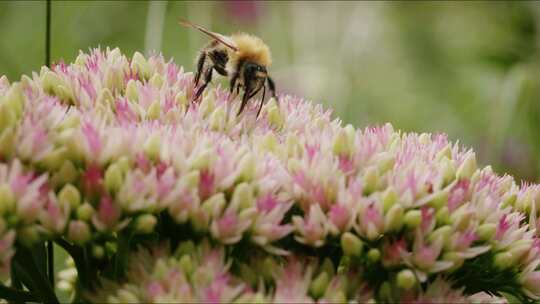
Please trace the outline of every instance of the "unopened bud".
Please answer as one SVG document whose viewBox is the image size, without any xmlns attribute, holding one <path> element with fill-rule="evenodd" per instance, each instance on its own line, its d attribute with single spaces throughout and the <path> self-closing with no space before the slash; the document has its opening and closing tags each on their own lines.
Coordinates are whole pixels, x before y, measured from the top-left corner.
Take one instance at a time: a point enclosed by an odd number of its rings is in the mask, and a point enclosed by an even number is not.
<svg viewBox="0 0 540 304">
<path fill-rule="evenodd" d="M 449 197 L 448 191 L 440 191 L 434 194 L 428 204 L 436 209 L 440 209 L 441 207 L 445 207 L 448 203 L 448 195 Z"/>
<path fill-rule="evenodd" d="M 363 244 L 361 240 L 356 236 L 350 232 L 345 232 L 341 237 L 341 246 L 343 251 L 345 255 L 350 256 L 359 256 L 361 253 L 363 246 Z"/>
<path fill-rule="evenodd" d="M 109 108 L 114 104 L 115 100 L 111 91 L 109 88 L 103 88 L 100 92 L 97 98 L 96 103 L 101 105 L 105 107 L 105 109 L 108 109 Z"/>
<path fill-rule="evenodd" d="M 121 289 L 117 290 L 116 294 L 120 303 L 140 303 L 141 301 L 133 292 L 126 289 Z"/>
<path fill-rule="evenodd" d="M 159 119 L 161 111 L 161 107 L 160 102 L 159 100 L 155 100 L 155 101 L 151 103 L 147 110 L 147 114 L 146 117 L 151 120 L 154 120 Z"/>
<path fill-rule="evenodd" d="M 473 175 L 477 168 L 476 160 L 475 155 L 474 153 L 469 153 L 466 158 L 463 162 L 459 167 L 456 174 L 458 179 L 470 179 Z"/>
<path fill-rule="evenodd" d="M 270 124 L 278 128 L 281 128 L 284 122 L 284 119 L 276 102 L 274 98 L 271 98 L 268 103 L 267 110 L 268 116 L 268 120 Z"/>
<path fill-rule="evenodd" d="M 437 224 L 442 225 L 447 224 L 451 221 L 450 220 L 449 210 L 447 206 L 444 206 L 437 211 L 435 215 Z"/>
<path fill-rule="evenodd" d="M 253 189 L 249 184 L 245 183 L 240 183 L 242 184 L 237 185 L 234 191 L 231 202 L 232 206 L 235 206 L 240 209 L 243 209 L 251 207 L 254 203 L 254 198 Z"/>
<path fill-rule="evenodd" d="M 68 239 L 73 242 L 80 245 L 85 243 L 89 240 L 91 236 L 90 233 L 90 229 L 87 223 L 79 220 L 75 220 L 77 221 L 71 221 L 68 228 Z"/>
<path fill-rule="evenodd" d="M 203 210 L 204 210 L 210 214 L 215 218 L 219 217 L 221 214 L 226 204 L 226 200 L 224 194 L 220 192 L 205 200 L 202 205 Z"/>
<path fill-rule="evenodd" d="M 185 241 L 179 244 L 178 248 L 176 249 L 175 254 L 176 256 L 189 255 L 196 252 L 196 248 L 194 242 L 190 240 L 189 241 Z"/>
<path fill-rule="evenodd" d="M 367 256 L 369 261 L 373 263 L 375 263 L 379 261 L 381 256 L 381 251 L 376 248 L 372 248 L 368 251 Z"/>
<path fill-rule="evenodd" d="M 444 158 L 444 157 L 451 160 L 452 156 L 451 144 L 447 144 L 445 147 L 438 152 L 437 153 L 435 158 L 436 160 L 440 160 Z"/>
<path fill-rule="evenodd" d="M 331 277 L 334 276 L 335 272 L 335 267 L 331 259 L 327 257 L 326 257 L 320 267 L 320 271 L 325 272 Z"/>
<path fill-rule="evenodd" d="M 199 113 L 201 113 L 203 117 L 207 117 L 214 111 L 215 107 L 215 97 L 213 93 L 208 94 L 208 89 L 203 95 L 202 100 L 199 107 Z"/>
<path fill-rule="evenodd" d="M 363 186 L 363 191 L 365 195 L 368 195 L 377 190 L 378 180 L 378 173 L 376 168 L 374 167 L 369 167 L 366 171 L 363 177 L 363 182 L 364 188 Z"/>
<path fill-rule="evenodd" d="M 56 73 L 51 71 L 47 71 L 42 77 L 42 85 L 45 92 L 50 95 L 55 95 L 56 93 L 56 88 L 61 85 L 63 85 L 63 80 Z"/>
<path fill-rule="evenodd" d="M 144 214 L 139 216 L 138 216 L 136 220 L 135 221 L 135 230 L 140 233 L 144 234 L 148 234 L 152 232 L 153 232 L 154 228 L 157 223 L 157 220 L 155 216 L 151 214 Z"/>
<path fill-rule="evenodd" d="M 405 290 L 408 290 L 415 286 L 416 282 L 417 282 L 416 278 L 414 274 L 411 270 L 407 269 L 405 269 L 400 271 L 397 275 L 397 286 Z"/>
<path fill-rule="evenodd" d="M 105 184 L 106 188 L 109 192 L 110 193 L 114 193 L 118 192 L 123 183 L 122 170 L 118 164 L 114 163 L 110 165 L 109 166 L 105 172 Z"/>
<path fill-rule="evenodd" d="M 385 231 L 389 232 L 392 231 L 398 231 L 402 228 L 404 220 L 404 208 L 400 205 L 402 204 L 394 204 L 396 205 L 392 206 L 385 216 Z"/>
<path fill-rule="evenodd" d="M 301 149 L 299 142 L 298 136 L 293 133 L 289 133 L 286 138 L 285 143 L 287 151 L 287 155 L 290 157 L 297 155 Z"/>
<path fill-rule="evenodd" d="M 450 220 L 453 224 L 453 226 L 462 231 L 468 228 L 470 223 L 472 220 L 474 216 L 473 212 L 469 211 L 465 205 L 454 211 L 450 217 Z"/>
<path fill-rule="evenodd" d="M 147 157 L 154 161 L 159 159 L 160 155 L 161 147 L 161 139 L 159 135 L 160 134 L 154 133 L 148 138 L 144 144 L 143 148 L 145 153 Z"/>
<path fill-rule="evenodd" d="M 145 79 L 149 79 L 152 73 L 150 65 L 141 53 L 137 52 L 134 53 L 131 63 L 131 67 L 134 72 L 139 74 L 139 75 Z"/>
<path fill-rule="evenodd" d="M 447 225 L 440 227 L 433 231 L 428 237 L 428 241 L 432 243 L 439 239 L 441 239 L 443 244 L 446 244 L 448 241 L 452 232 L 452 227 L 448 225 Z"/>
<path fill-rule="evenodd" d="M 239 175 L 239 179 L 242 181 L 250 181 L 255 177 L 255 173 L 256 167 L 255 160 L 252 154 L 253 153 L 246 153 L 242 158 L 239 163 L 238 166 L 240 170 Z"/>
<path fill-rule="evenodd" d="M 418 138 L 418 140 L 421 144 L 426 145 L 430 143 L 431 141 L 431 134 L 427 133 L 421 133 Z"/>
<path fill-rule="evenodd" d="M 212 156 L 211 157 L 211 152 L 210 150 L 206 150 L 201 152 L 194 156 L 194 157 L 190 163 L 192 169 L 199 170 L 206 169 L 210 164 Z"/>
<path fill-rule="evenodd" d="M 382 283 L 379 289 L 379 299 L 385 303 L 387 303 L 391 302 L 393 298 L 392 293 L 392 289 L 391 284 L 387 281 L 386 281 Z"/>
<path fill-rule="evenodd" d="M 441 161 L 441 172 L 443 180 L 443 186 L 446 186 L 456 178 L 456 170 L 455 166 L 454 161 L 448 158 L 443 158 Z"/>
<path fill-rule="evenodd" d="M 487 223 L 481 225 L 477 228 L 476 233 L 479 239 L 483 241 L 487 241 L 491 240 L 494 236 L 496 232 L 498 226 L 494 223 Z"/>
<path fill-rule="evenodd" d="M 175 97 L 175 101 L 178 106 L 186 106 L 188 104 L 188 100 L 186 96 L 185 92 L 179 92 L 181 93 L 177 93 Z"/>
<path fill-rule="evenodd" d="M 395 156 L 393 155 L 389 152 L 381 152 L 375 156 L 374 162 L 376 163 L 380 174 L 382 174 L 393 168 L 393 167 L 395 163 Z"/>
<path fill-rule="evenodd" d="M 40 164 L 48 170 L 52 171 L 56 171 L 57 170 L 62 166 L 65 159 L 66 159 L 67 153 L 68 151 L 66 147 L 60 147 L 62 148 L 57 148 L 45 154 L 41 160 L 40 159 Z"/>
<path fill-rule="evenodd" d="M 209 121 L 209 125 L 212 130 L 217 131 L 224 129 L 226 124 L 226 113 L 223 106 L 219 106 L 214 110 L 210 116 Z"/>
<path fill-rule="evenodd" d="M 501 207 L 514 206 L 517 200 L 517 196 L 516 193 L 508 193 L 503 196 L 501 204 Z M 519 206 L 518 207 L 519 209 Z"/>
<path fill-rule="evenodd" d="M 532 245 L 533 241 L 530 239 L 522 239 L 513 243 L 510 247 L 509 251 L 512 255 L 513 259 L 513 264 L 517 263 L 525 254 L 531 250 Z"/>
<path fill-rule="evenodd" d="M 405 224 L 408 228 L 413 229 L 417 227 L 421 224 L 422 220 L 422 218 L 421 211 L 419 210 L 413 209 L 415 210 L 410 210 L 405 213 L 405 216 L 404 220 Z"/>
<path fill-rule="evenodd" d="M 351 151 L 351 149 L 346 131 L 344 129 L 340 129 L 336 135 L 335 135 L 333 144 L 332 148 L 335 155 L 349 155 Z"/>
<path fill-rule="evenodd" d="M 195 267 L 193 264 L 193 262 L 190 255 L 186 254 L 185 254 L 180 258 L 179 263 L 179 264 L 185 275 L 186 274 L 191 274 L 195 268 Z"/>
<path fill-rule="evenodd" d="M 0 215 L 2 215 L 6 213 L 9 213 L 13 211 L 15 207 L 15 198 L 13 193 L 9 185 L 5 183 L 0 185 Z"/>
<path fill-rule="evenodd" d="M 92 245 L 92 256 L 98 259 L 100 259 L 104 256 L 105 252 L 104 248 L 102 246 L 98 245 L 94 245 L 93 247 Z"/>
<path fill-rule="evenodd" d="M 453 263 L 452 267 L 451 267 L 445 271 L 450 273 L 456 270 L 462 266 L 464 262 L 464 258 L 462 254 L 463 253 L 453 252 L 445 252 L 442 257 L 443 261 L 448 261 Z"/>
<path fill-rule="evenodd" d="M 138 94 L 137 81 L 132 79 L 130 79 L 127 84 L 126 86 L 126 90 L 125 95 L 128 99 L 129 101 L 133 102 L 137 102 L 139 97 Z"/>
<path fill-rule="evenodd" d="M 158 73 L 154 73 L 154 74 L 149 81 L 151 85 L 158 89 L 162 87 L 164 80 L 163 82 L 163 77 Z"/>
<path fill-rule="evenodd" d="M 258 283 L 258 277 L 254 270 L 249 266 L 243 263 L 241 263 L 239 267 L 240 276 L 244 282 L 248 283 L 248 285 L 254 285 Z"/>
<path fill-rule="evenodd" d="M 329 282 L 329 277 L 327 273 L 325 272 L 321 272 L 311 283 L 309 289 L 310 293 L 316 298 L 318 298 L 322 296 L 325 292 Z"/>
<path fill-rule="evenodd" d="M 0 133 L 9 127 L 14 125 L 17 120 L 16 116 L 14 111 L 12 110 L 5 104 L 0 103 Z"/>
<path fill-rule="evenodd" d="M 77 188 L 70 184 L 66 184 L 59 193 L 58 195 L 58 199 L 60 204 L 66 204 L 70 206 L 72 210 L 74 210 L 78 208 L 80 204 L 81 200 L 81 196 Z"/>
<path fill-rule="evenodd" d="M 263 138 L 261 142 L 260 147 L 266 151 L 275 152 L 278 147 L 279 143 L 277 138 L 274 132 L 267 132 Z"/>
<path fill-rule="evenodd" d="M 94 209 L 89 203 L 85 202 L 85 203 L 78 207 L 76 212 L 77 218 L 81 220 L 86 221 L 90 220 L 95 211 Z"/>
<path fill-rule="evenodd" d="M 508 252 L 509 251 L 506 251 L 495 254 L 494 259 L 494 264 L 497 268 L 501 269 L 505 269 L 509 268 L 513 265 L 514 259 L 512 253 Z"/>
<path fill-rule="evenodd" d="M 383 202 L 383 209 L 385 213 L 398 201 L 398 196 L 395 190 L 391 187 L 391 186 L 387 188 L 383 194 L 382 200 Z"/>
<path fill-rule="evenodd" d="M 17 240 L 21 241 L 25 246 L 29 247 L 36 243 L 39 240 L 40 236 L 37 227 L 32 225 L 33 226 L 26 226 L 22 228 L 17 231 Z"/>
<path fill-rule="evenodd" d="M 180 178 L 179 183 L 182 185 L 187 188 L 194 188 L 198 187 L 200 179 L 200 172 L 198 171 L 191 171 Z"/>
<path fill-rule="evenodd" d="M 57 182 L 60 184 L 72 183 L 75 182 L 79 174 L 73 162 L 66 160 L 64 162 L 55 176 L 57 178 Z"/>
</svg>

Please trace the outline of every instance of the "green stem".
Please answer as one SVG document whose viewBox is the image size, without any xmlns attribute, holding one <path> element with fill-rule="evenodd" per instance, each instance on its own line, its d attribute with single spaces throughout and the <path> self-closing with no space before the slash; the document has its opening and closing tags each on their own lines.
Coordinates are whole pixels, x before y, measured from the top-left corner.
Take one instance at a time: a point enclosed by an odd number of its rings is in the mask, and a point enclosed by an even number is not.
<svg viewBox="0 0 540 304">
<path fill-rule="evenodd" d="M 120 279 L 124 276 L 128 263 L 128 257 L 130 242 L 133 235 L 131 231 L 126 231 L 128 232 L 123 232 L 119 233 L 118 238 L 118 247 L 115 259 L 114 276 L 116 280 Z"/>
</svg>

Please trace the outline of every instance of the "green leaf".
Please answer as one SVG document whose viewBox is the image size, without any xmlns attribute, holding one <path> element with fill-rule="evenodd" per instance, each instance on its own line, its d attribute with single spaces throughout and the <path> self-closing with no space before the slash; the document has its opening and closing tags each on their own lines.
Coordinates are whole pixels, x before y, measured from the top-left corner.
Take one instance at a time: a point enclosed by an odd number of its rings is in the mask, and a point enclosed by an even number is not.
<svg viewBox="0 0 540 304">
<path fill-rule="evenodd" d="M 93 268 L 89 267 L 89 262 L 85 253 L 85 248 L 80 247 L 69 243 L 65 240 L 61 238 L 55 240 L 56 245 L 57 244 L 65 250 L 74 260 L 78 275 L 78 279 L 79 283 L 82 287 L 86 289 L 90 289 L 94 286 L 91 278 L 97 277 L 96 270 Z"/>
<path fill-rule="evenodd" d="M 10 301 L 21 303 L 32 301 L 37 301 L 37 299 L 29 292 L 8 287 L 2 284 L 0 284 L 0 298 Z"/>
<path fill-rule="evenodd" d="M 58 303 L 58 300 L 51 285 L 48 280 L 45 273 L 38 267 L 38 264 L 35 259 L 34 253 L 25 247 L 22 246 L 18 248 L 14 257 L 13 264 L 14 270 L 18 277 L 30 291 L 31 293 L 44 302 L 49 303 Z"/>
</svg>

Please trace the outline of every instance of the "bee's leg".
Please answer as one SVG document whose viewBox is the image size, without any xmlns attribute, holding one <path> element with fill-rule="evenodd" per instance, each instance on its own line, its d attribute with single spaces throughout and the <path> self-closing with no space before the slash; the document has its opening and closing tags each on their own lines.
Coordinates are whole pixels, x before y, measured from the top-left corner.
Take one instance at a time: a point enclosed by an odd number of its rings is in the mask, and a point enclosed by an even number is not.
<svg viewBox="0 0 540 304">
<path fill-rule="evenodd" d="M 226 69 L 226 65 L 229 59 L 226 51 L 222 50 L 214 50 L 208 53 L 208 55 L 211 60 L 213 64 L 213 68 L 215 69 L 217 73 L 224 76 L 228 76 L 228 73 Z"/>
<path fill-rule="evenodd" d="M 225 68 L 221 65 L 217 65 L 217 64 L 212 67 L 221 75 L 226 76 L 228 75 L 228 73 Z"/>
<path fill-rule="evenodd" d="M 239 75 L 237 72 L 232 75 L 230 80 L 229 95 L 232 95 L 235 86 Z M 238 91 L 237 94 L 238 96 Z"/>
<path fill-rule="evenodd" d="M 245 91 L 244 92 L 242 100 L 241 105 L 237 114 L 238 117 L 242 112 L 244 108 L 247 103 L 249 94 L 248 94 L 247 90 Z"/>
<path fill-rule="evenodd" d="M 204 91 L 208 84 L 212 79 L 212 75 L 213 67 L 209 67 L 206 71 L 205 73 L 205 77 L 203 85 L 198 89 L 193 99 L 193 100 L 197 100 L 201 95 Z"/>
<path fill-rule="evenodd" d="M 247 86 L 244 87 L 244 93 L 242 99 L 241 105 L 239 111 L 238 110 L 237 116 L 241 114 L 247 103 L 253 90 L 251 86 L 247 82 Z M 237 86 L 237 91 L 239 91 L 239 87 L 241 86 Z"/>
<path fill-rule="evenodd" d="M 249 100 L 250 99 L 258 93 L 261 89 L 261 87 L 260 87 L 252 92 L 252 91 L 251 87 L 247 87 L 245 91 L 243 97 L 242 102 L 238 115 L 241 113 Z"/>
<path fill-rule="evenodd" d="M 264 84 L 263 84 L 262 88 L 263 90 L 262 97 L 259 107 L 256 117 L 257 119 L 262 109 L 262 107 L 264 103 L 265 93 L 266 89 L 266 85 Z"/>
<path fill-rule="evenodd" d="M 271 92 L 272 96 L 273 97 L 277 100 L 275 88 L 275 84 L 271 77 L 267 76 L 267 80 L 270 92 Z"/>
<path fill-rule="evenodd" d="M 201 52 L 197 60 L 197 70 L 194 78 L 194 82 L 195 86 L 197 86 L 199 82 L 202 72 L 206 58 L 206 52 Z"/>
</svg>

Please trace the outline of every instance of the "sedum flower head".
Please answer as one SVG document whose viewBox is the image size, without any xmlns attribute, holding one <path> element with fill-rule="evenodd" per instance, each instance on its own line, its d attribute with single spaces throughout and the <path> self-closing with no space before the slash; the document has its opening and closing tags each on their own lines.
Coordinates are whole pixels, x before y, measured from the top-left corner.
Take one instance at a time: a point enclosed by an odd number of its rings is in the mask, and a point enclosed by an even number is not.
<svg viewBox="0 0 540 304">
<path fill-rule="evenodd" d="M 208 88 L 199 104 L 193 101 L 193 74 L 157 55 L 146 58 L 138 52 L 129 59 L 117 49 L 97 50 L 80 54 L 73 64 L 60 63 L 13 83 L 0 78 L 0 248 L 0 268 L 4 275 L 18 244 L 29 244 L 49 238 L 63 238 L 73 245 L 92 247 L 93 258 L 105 263 L 113 258 L 126 239 L 146 247 L 148 239 L 169 239 L 173 245 L 192 239 L 205 259 L 189 253 L 171 259 L 147 253 L 132 257 L 145 265 L 133 266 L 126 284 L 105 280 L 101 301 L 248 301 L 314 301 L 369 300 L 432 299 L 432 286 L 448 285 L 447 299 L 458 299 L 480 292 L 496 294 L 503 289 L 519 297 L 540 298 L 537 284 L 540 259 L 540 185 L 517 185 L 510 176 L 498 176 L 488 167 L 479 167 L 474 152 L 450 142 L 444 134 L 402 133 L 388 124 L 360 130 L 333 118 L 330 111 L 296 96 L 282 95 L 267 102 L 256 120 L 256 103 L 250 103 L 241 116 L 236 116 L 239 101 L 220 88 Z M 251 273 L 238 256 L 245 250 L 262 253 L 280 265 L 282 271 L 263 276 L 264 271 Z M 313 256 L 333 260 L 332 273 L 307 262 Z M 202 238 L 217 246 L 217 251 L 199 249 Z"/>
</svg>

